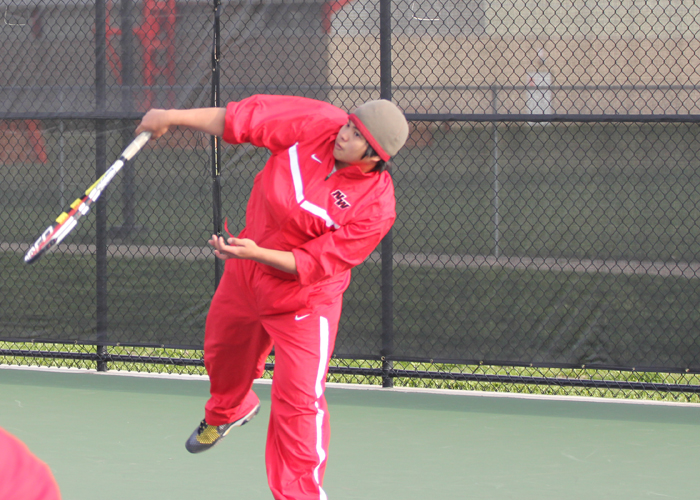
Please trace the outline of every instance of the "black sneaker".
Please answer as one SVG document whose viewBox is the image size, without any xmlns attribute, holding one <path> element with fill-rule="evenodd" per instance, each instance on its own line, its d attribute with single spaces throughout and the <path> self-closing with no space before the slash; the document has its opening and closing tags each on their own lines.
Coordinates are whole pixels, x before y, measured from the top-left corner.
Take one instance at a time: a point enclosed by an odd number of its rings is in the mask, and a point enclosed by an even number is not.
<svg viewBox="0 0 700 500">
<path fill-rule="evenodd" d="M 241 426 L 253 419 L 260 409 L 260 404 L 257 404 L 249 414 L 234 422 L 217 426 L 208 425 L 204 418 L 196 429 L 186 442 L 186 449 L 191 453 L 199 453 L 208 450 L 225 437 L 232 428 Z"/>
</svg>

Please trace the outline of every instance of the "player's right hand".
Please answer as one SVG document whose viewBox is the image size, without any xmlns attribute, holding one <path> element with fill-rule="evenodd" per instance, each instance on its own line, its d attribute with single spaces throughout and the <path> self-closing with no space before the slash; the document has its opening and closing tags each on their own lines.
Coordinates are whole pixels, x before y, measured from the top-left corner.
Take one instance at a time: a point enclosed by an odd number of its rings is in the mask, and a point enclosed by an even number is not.
<svg viewBox="0 0 700 500">
<path fill-rule="evenodd" d="M 169 129 L 171 125 L 169 114 L 169 110 L 157 109 L 150 109 L 143 117 L 136 130 L 136 135 L 147 130 L 152 133 L 151 140 L 157 139 L 166 133 Z"/>
</svg>

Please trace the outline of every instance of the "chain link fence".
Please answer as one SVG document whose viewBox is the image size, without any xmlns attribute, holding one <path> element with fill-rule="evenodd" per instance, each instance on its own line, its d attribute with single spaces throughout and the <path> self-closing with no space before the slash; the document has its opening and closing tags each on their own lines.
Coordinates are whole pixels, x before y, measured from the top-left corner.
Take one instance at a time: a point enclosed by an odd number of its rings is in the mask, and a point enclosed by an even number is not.
<svg viewBox="0 0 700 500">
<path fill-rule="evenodd" d="M 26 267 L 20 257 L 51 220 L 79 196 L 131 140 L 140 115 L 151 107 L 193 107 L 218 105 L 259 93 L 298 95 L 324 100 L 348 110 L 369 99 L 390 98 L 404 110 L 412 126 L 408 144 L 394 160 L 398 218 L 393 230 L 367 262 L 354 270 L 330 371 L 332 380 L 365 383 L 692 400 L 700 390 L 700 183 L 699 6 L 694 2 L 644 1 L 601 2 L 349 0 L 320 1 L 186 2 L 171 0 L 7 0 L 1 5 L 0 38 L 0 261 L 0 363 L 204 374 L 201 350 L 206 313 L 220 270 L 205 242 L 226 216 L 232 232 L 242 224 L 247 196 L 255 176 L 267 159 L 266 153 L 246 145 L 230 146 L 182 129 L 146 147 L 122 172 L 76 231 L 48 257 Z"/>
</svg>

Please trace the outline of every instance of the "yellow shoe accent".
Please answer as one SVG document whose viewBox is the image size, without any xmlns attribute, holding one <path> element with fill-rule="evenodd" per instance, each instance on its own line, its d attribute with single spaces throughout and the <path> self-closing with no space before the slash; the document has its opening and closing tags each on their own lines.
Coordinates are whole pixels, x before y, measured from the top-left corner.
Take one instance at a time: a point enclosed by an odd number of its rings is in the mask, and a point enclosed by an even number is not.
<svg viewBox="0 0 700 500">
<path fill-rule="evenodd" d="M 196 438 L 199 443 L 206 444 L 210 444 L 220 437 L 218 430 L 216 426 L 207 425 L 207 426 Z"/>
</svg>

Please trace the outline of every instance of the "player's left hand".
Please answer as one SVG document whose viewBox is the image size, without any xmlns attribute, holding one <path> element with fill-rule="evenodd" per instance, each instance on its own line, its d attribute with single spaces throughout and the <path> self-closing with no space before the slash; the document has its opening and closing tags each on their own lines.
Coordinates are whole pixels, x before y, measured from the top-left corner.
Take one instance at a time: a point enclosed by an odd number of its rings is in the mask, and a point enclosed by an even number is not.
<svg viewBox="0 0 700 500">
<path fill-rule="evenodd" d="M 244 259 L 254 259 L 258 256 L 259 248 L 255 242 L 249 239 L 241 239 L 233 237 L 226 239 L 221 236 L 213 235 L 208 242 L 215 250 L 216 257 L 223 260 L 227 260 L 231 258 Z"/>
</svg>

